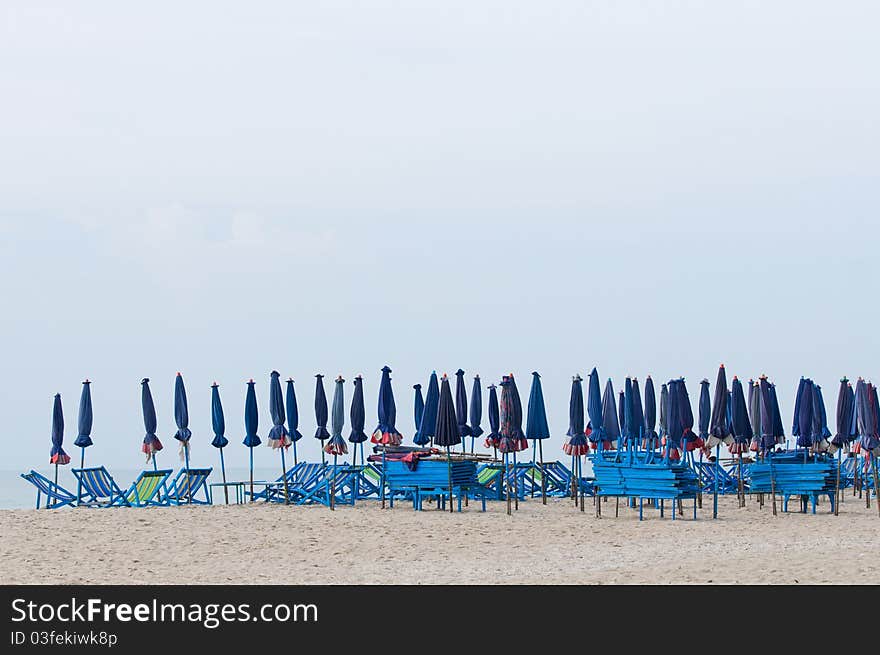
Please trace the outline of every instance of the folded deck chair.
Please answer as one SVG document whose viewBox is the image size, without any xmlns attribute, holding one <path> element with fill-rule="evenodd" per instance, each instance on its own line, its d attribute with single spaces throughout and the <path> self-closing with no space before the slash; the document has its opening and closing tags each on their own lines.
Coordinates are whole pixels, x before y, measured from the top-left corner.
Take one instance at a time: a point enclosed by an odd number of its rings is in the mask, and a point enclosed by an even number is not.
<svg viewBox="0 0 880 655">
<path fill-rule="evenodd" d="M 160 490 L 167 489 L 166 481 L 174 471 L 171 470 L 147 470 L 142 472 L 129 488 L 124 495 L 115 505 L 128 505 L 136 507 L 167 505 L 169 503 L 160 497 Z"/>
<path fill-rule="evenodd" d="M 79 496 L 77 506 L 109 507 L 124 499 L 124 493 L 104 466 L 72 470 L 80 485 L 78 492 Z"/>
<path fill-rule="evenodd" d="M 317 463 L 300 462 L 286 472 L 288 492 L 294 488 L 300 488 L 311 487 L 320 476 L 325 464 Z M 267 485 L 260 491 L 253 493 L 252 500 L 264 500 L 272 502 L 284 502 L 284 484 L 285 476 L 281 475 L 271 484 Z M 245 490 L 245 495 L 250 496 L 250 490 Z"/>
<path fill-rule="evenodd" d="M 21 474 L 21 477 L 29 482 L 36 487 L 37 491 L 36 509 L 40 508 L 41 498 L 44 494 L 46 498 L 45 509 L 53 509 L 72 504 L 77 500 L 76 495 L 71 493 L 56 483 L 33 470 L 28 473 Z"/>
<path fill-rule="evenodd" d="M 186 504 L 211 505 L 212 501 L 207 482 L 213 468 L 183 468 L 176 475 L 160 494 L 160 498 L 167 504 L 179 505 Z M 202 497 L 197 497 L 200 492 Z"/>
</svg>

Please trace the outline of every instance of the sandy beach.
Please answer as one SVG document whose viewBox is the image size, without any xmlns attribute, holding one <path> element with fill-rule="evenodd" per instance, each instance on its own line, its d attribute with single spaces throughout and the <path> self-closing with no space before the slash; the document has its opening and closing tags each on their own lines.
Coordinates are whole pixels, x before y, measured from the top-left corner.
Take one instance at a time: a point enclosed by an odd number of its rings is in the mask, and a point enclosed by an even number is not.
<svg viewBox="0 0 880 655">
<path fill-rule="evenodd" d="M 56 511 L 0 510 L 0 583 L 106 584 L 173 583 L 241 584 L 254 583 L 292 584 L 609 583 L 876 583 L 880 569 L 880 521 L 875 510 L 848 496 L 838 517 L 829 514 L 825 503 L 816 515 L 790 513 L 773 517 L 769 506 L 760 509 L 755 501 L 738 510 L 734 496 L 721 498 L 721 519 L 712 521 L 708 502 L 696 521 L 660 519 L 655 515 L 640 523 L 635 512 L 621 508 L 620 518 L 613 518 L 613 499 L 601 520 L 595 517 L 589 504 L 582 515 L 567 501 L 552 499 L 545 508 L 538 499 L 521 503 L 519 511 L 509 518 L 502 503 L 491 503 L 485 515 L 472 505 L 462 513 L 414 512 L 405 503 L 385 511 L 373 502 L 361 502 L 356 508 L 290 507 L 264 505 L 97 510 L 71 509 Z"/>
</svg>

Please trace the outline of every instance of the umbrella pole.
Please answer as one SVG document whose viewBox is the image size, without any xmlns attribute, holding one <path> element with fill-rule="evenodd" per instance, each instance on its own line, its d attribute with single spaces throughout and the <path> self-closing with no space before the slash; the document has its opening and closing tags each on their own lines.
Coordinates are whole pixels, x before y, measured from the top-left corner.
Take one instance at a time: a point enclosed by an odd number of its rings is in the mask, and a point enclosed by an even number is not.
<svg viewBox="0 0 880 655">
<path fill-rule="evenodd" d="M 81 480 L 78 476 L 77 497 L 77 506 L 81 499 L 81 493 L 82 485 Z M 85 449 L 83 446 L 81 449 L 81 469 L 85 468 L 84 467 L 84 459 Z"/>
<path fill-rule="evenodd" d="M 872 456 L 872 466 L 874 483 L 875 503 L 878 509 L 878 516 L 880 516 L 880 497 L 877 495 L 880 490 L 880 476 L 878 476 L 878 471 L 876 459 L 876 456 Z"/>
<path fill-rule="evenodd" d="M 584 491 L 580 484 L 582 476 L 582 456 L 578 456 L 578 485 L 580 500 L 580 508 L 581 512 L 585 512 L 584 495 Z"/>
<path fill-rule="evenodd" d="M 330 511 L 334 510 L 336 483 L 336 479 L 337 455 L 334 451 L 333 466 L 331 474 L 331 480 L 329 502 Z"/>
<path fill-rule="evenodd" d="M 322 463 L 322 467 L 326 467 L 326 461 L 324 449 L 324 441 L 325 440 L 321 439 L 321 451 Z"/>
<path fill-rule="evenodd" d="M 546 484 L 546 479 L 544 469 L 543 455 L 542 448 L 542 440 L 538 440 L 539 455 L 541 479 L 542 505 L 547 505 Z"/>
<path fill-rule="evenodd" d="M 447 456 L 448 472 L 449 494 L 449 499 L 450 513 L 454 513 L 453 500 L 452 471 L 451 462 L 451 457 L 450 446 L 446 445 Z"/>
<path fill-rule="evenodd" d="M 533 453 L 531 465 L 529 472 L 531 480 L 530 491 L 530 497 L 534 498 L 535 483 L 536 457 L 537 454 L 538 440 L 534 440 L 533 445 Z"/>
<path fill-rule="evenodd" d="M 835 517 L 839 515 L 839 508 L 838 506 L 840 502 L 842 494 L 840 492 L 840 482 L 842 458 L 842 450 L 838 450 L 838 460 L 835 490 L 834 513 Z"/>
<path fill-rule="evenodd" d="M 571 468 L 572 472 L 572 476 L 570 486 L 570 492 L 571 496 L 576 508 L 578 503 L 577 494 L 577 484 L 576 461 L 576 456 L 572 453 Z"/>
<path fill-rule="evenodd" d="M 292 442 L 293 451 L 294 465 L 295 469 L 296 468 L 298 464 L 297 451 L 296 446 L 296 442 L 294 439 Z"/>
<path fill-rule="evenodd" d="M 289 505 L 289 493 L 288 482 L 284 451 L 284 447 L 282 444 L 281 451 L 281 458 L 283 477 L 284 485 L 285 505 Z"/>
<path fill-rule="evenodd" d="M 151 454 L 152 464 L 153 462 L 154 471 L 157 471 L 158 469 L 155 455 L 155 451 Z"/>
<path fill-rule="evenodd" d="M 251 502 L 253 502 L 254 487 L 253 478 L 253 446 L 249 446 L 249 470 L 250 492 Z M 267 494 L 267 500 L 268 498 L 268 492 Z"/>
<path fill-rule="evenodd" d="M 381 508 L 384 509 L 385 507 L 385 490 L 386 460 L 386 456 L 385 447 L 383 444 L 382 457 L 382 474 L 380 478 L 381 490 L 380 488 L 381 504 Z"/>
<path fill-rule="evenodd" d="M 702 510 L 702 479 L 701 475 L 703 466 L 703 461 L 704 455 L 702 447 L 700 450 L 699 469 L 697 477 L 698 485 L 698 507 Z"/>
<path fill-rule="evenodd" d="M 192 504 L 192 494 L 190 477 L 189 454 L 189 446 L 188 441 L 183 443 L 185 459 L 186 474 L 187 480 L 187 492 L 188 504 Z"/>
<path fill-rule="evenodd" d="M 743 461 L 742 452 L 740 452 L 738 458 L 738 495 L 739 507 L 741 508 L 745 506 L 744 489 L 743 479 L 742 475 L 743 471 Z"/>
<path fill-rule="evenodd" d="M 516 449 L 513 452 L 513 467 L 514 503 L 514 510 L 518 511 L 519 490 L 518 487 L 518 473 L 517 466 Z"/>
<path fill-rule="evenodd" d="M 223 448 L 220 448 L 221 470 L 223 483 L 225 502 L 228 506 L 229 503 L 228 496 L 228 488 L 226 484 L 225 462 L 224 461 Z"/>
<path fill-rule="evenodd" d="M 716 457 L 714 465 L 715 472 L 714 479 L 713 504 L 713 519 L 717 519 L 718 511 L 718 480 L 720 452 L 720 442 L 716 447 Z"/>
<path fill-rule="evenodd" d="M 773 515 L 776 516 L 777 514 L 777 509 L 775 487 L 775 477 L 773 473 L 773 462 L 772 464 L 773 456 L 771 452 L 770 457 L 770 476 L 771 486 L 772 508 Z"/>
</svg>

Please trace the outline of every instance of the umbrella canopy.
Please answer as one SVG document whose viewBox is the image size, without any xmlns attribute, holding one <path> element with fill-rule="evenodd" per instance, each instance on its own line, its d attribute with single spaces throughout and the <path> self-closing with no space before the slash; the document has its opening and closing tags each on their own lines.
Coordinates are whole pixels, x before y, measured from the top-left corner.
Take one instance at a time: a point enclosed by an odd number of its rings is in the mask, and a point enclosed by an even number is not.
<svg viewBox="0 0 880 655">
<path fill-rule="evenodd" d="M 641 440 L 645 433 L 645 418 L 642 406 L 641 394 L 639 384 L 637 378 L 632 378 L 632 389 L 631 393 L 632 397 L 632 424 L 631 431 L 636 439 Z"/>
<path fill-rule="evenodd" d="M 500 403 L 500 427 L 501 439 L 499 445 L 499 450 L 504 453 L 521 451 L 529 446 L 522 429 L 522 419 L 521 406 L 518 402 L 518 395 L 513 375 L 503 377 L 501 384 L 502 389 Z"/>
<path fill-rule="evenodd" d="M 288 430 L 284 426 L 286 416 L 280 380 L 280 374 L 276 371 L 272 371 L 270 375 L 269 405 L 270 415 L 273 425 L 268 436 L 268 445 L 274 449 L 289 447 L 292 442 L 289 436 Z"/>
<path fill-rule="evenodd" d="M 414 416 L 415 430 L 417 431 L 421 423 L 422 416 L 424 412 L 424 401 L 422 393 L 422 388 L 421 384 L 414 384 Z"/>
<path fill-rule="evenodd" d="M 347 454 L 348 450 L 346 443 L 342 435 L 344 424 L 344 380 L 340 374 L 335 381 L 335 386 L 332 406 L 331 423 L 331 436 L 324 449 L 328 454 L 339 456 L 337 455 Z"/>
<path fill-rule="evenodd" d="M 704 441 L 693 430 L 695 421 L 689 396 L 686 386 L 686 382 L 684 378 L 680 378 L 676 386 L 679 397 L 680 417 L 682 433 L 682 443 L 686 450 L 690 452 L 704 445 Z"/>
<path fill-rule="evenodd" d="M 214 436 L 211 445 L 216 448 L 225 448 L 228 444 L 228 440 L 225 436 L 225 419 L 222 405 L 219 393 L 219 386 L 215 381 L 212 385 L 212 425 Z"/>
<path fill-rule="evenodd" d="M 456 410 L 453 400 L 449 381 L 446 375 L 442 375 L 434 439 L 434 444 L 443 447 L 451 447 L 461 443 L 461 437 Z"/>
<path fill-rule="evenodd" d="M 666 432 L 664 445 L 667 446 L 670 457 L 674 459 L 679 457 L 679 450 L 682 446 L 684 430 L 684 422 L 681 393 L 679 392 L 680 380 L 671 380 L 667 383 L 666 416 Z"/>
<path fill-rule="evenodd" d="M 602 418 L 602 412 L 603 408 L 601 394 L 597 369 L 594 367 L 588 377 L 587 404 L 587 410 L 589 418 L 589 423 L 585 432 L 595 449 L 601 443 L 610 448 L 610 444 L 606 443 L 604 428 Z"/>
<path fill-rule="evenodd" d="M 419 427 L 415 435 L 413 440 L 416 445 L 423 446 L 429 444 L 436 433 L 437 415 L 439 407 L 440 390 L 436 370 L 430 376 L 423 414 Z"/>
<path fill-rule="evenodd" d="M 618 394 L 617 413 L 618 411 L 618 424 L 621 430 L 621 434 L 626 440 L 625 429 L 626 424 L 625 409 L 625 391 L 621 390 Z"/>
<path fill-rule="evenodd" d="M 854 422 L 858 440 L 854 449 L 856 453 L 865 452 L 880 456 L 880 439 L 878 435 L 877 396 L 875 388 L 860 378 L 856 385 L 854 399 Z"/>
<path fill-rule="evenodd" d="M 761 407 L 759 383 L 750 378 L 748 393 L 748 412 L 753 435 L 752 440 L 754 447 L 757 448 L 757 441 L 761 434 Z"/>
<path fill-rule="evenodd" d="M 625 378 L 624 390 L 621 395 L 618 415 L 622 416 L 621 428 L 624 439 L 628 442 L 635 441 L 640 435 L 642 427 L 635 424 L 635 413 L 633 403 L 632 379 L 629 377 Z"/>
<path fill-rule="evenodd" d="M 85 448 L 94 445 L 90 436 L 92 430 L 93 418 L 92 406 L 90 390 L 90 382 L 87 378 L 83 383 L 79 407 L 78 418 L 78 435 L 73 445 L 81 448 Z"/>
<path fill-rule="evenodd" d="M 289 436 L 293 442 L 299 441 L 303 436 L 298 430 L 299 419 L 298 410 L 298 406 L 293 378 L 288 378 L 286 386 L 286 391 L 285 395 L 288 430 Z"/>
<path fill-rule="evenodd" d="M 778 401 L 775 384 L 769 384 L 769 395 L 772 406 L 773 433 L 777 444 L 785 444 L 785 434 Z M 824 414 L 824 407 L 823 409 L 823 416 Z"/>
<path fill-rule="evenodd" d="M 154 453 L 162 449 L 162 445 L 157 436 L 156 437 L 157 421 L 155 407 L 149 386 L 149 377 L 142 379 L 142 408 L 145 431 L 146 433 L 143 442 L 142 451 L 146 456 L 148 461 L 153 457 Z"/>
<path fill-rule="evenodd" d="M 852 387 L 847 378 L 845 377 L 840 380 L 837 404 L 836 419 L 836 431 L 832 440 L 830 450 L 834 452 L 839 449 L 843 448 L 847 450 L 852 439 L 852 434 L 851 430 L 853 414 L 853 392 Z"/>
<path fill-rule="evenodd" d="M 563 447 L 565 453 L 572 456 L 581 456 L 589 453 L 589 446 L 585 431 L 585 417 L 584 398 L 582 384 L 582 379 L 579 375 L 575 375 L 572 380 L 569 408 L 569 427 L 566 434 L 568 438 Z"/>
<path fill-rule="evenodd" d="M 537 372 L 532 372 L 533 377 L 528 406 L 528 415 L 526 425 L 526 437 L 531 440 L 536 439 L 546 439 L 550 437 L 550 433 L 548 423 L 540 376 Z"/>
<path fill-rule="evenodd" d="M 645 383 L 644 418 L 644 422 L 645 434 L 647 438 L 653 441 L 658 438 L 656 431 L 656 420 L 657 416 L 656 407 L 656 398 L 654 385 L 651 376 L 648 376 Z"/>
<path fill-rule="evenodd" d="M 181 455 L 182 457 L 189 446 L 189 441 L 192 435 L 188 427 L 189 418 L 188 415 L 188 406 L 186 392 L 182 376 L 178 371 L 175 382 L 174 403 L 174 411 L 175 421 L 178 429 L 174 436 L 181 444 Z"/>
<path fill-rule="evenodd" d="M 822 440 L 827 441 L 828 438 L 832 436 L 829 427 L 828 429 L 827 414 L 822 390 L 820 385 L 816 384 L 815 387 L 819 402 L 820 422 Z M 771 396 L 774 400 L 775 405 L 775 385 L 771 385 Z"/>
<path fill-rule="evenodd" d="M 758 449 L 762 452 L 772 451 L 776 445 L 775 425 L 773 411 L 773 403 L 770 391 L 770 384 L 765 374 L 759 378 L 758 387 L 759 407 L 761 428 L 760 432 L 755 432 L 755 436 L 758 437 Z M 813 404 L 811 399 L 809 405 Z"/>
<path fill-rule="evenodd" d="M 813 382 L 802 377 L 799 382 L 796 396 L 795 409 L 795 413 L 792 430 L 792 435 L 797 438 L 796 445 L 801 448 L 813 447 Z"/>
<path fill-rule="evenodd" d="M 711 418 L 711 405 L 708 379 L 703 379 L 700 384 L 701 385 L 699 402 L 698 407 L 698 436 L 705 441 L 709 439 L 709 429 Z"/>
<path fill-rule="evenodd" d="M 660 402 L 659 432 L 659 436 L 662 440 L 668 433 L 668 400 L 669 396 L 668 387 L 665 383 L 661 385 Z"/>
<path fill-rule="evenodd" d="M 322 441 L 329 439 L 330 435 L 327 429 L 328 417 L 328 404 L 324 388 L 322 374 L 316 374 L 316 385 L 314 405 L 317 427 L 314 437 Z"/>
<path fill-rule="evenodd" d="M 51 437 L 52 447 L 50 453 L 50 463 L 58 465 L 66 465 L 70 462 L 70 458 L 63 449 L 63 444 L 64 422 L 61 398 L 61 394 L 55 394 L 54 399 L 51 432 Z"/>
<path fill-rule="evenodd" d="M 366 419 L 362 376 L 358 375 L 353 382 L 355 387 L 350 412 L 351 432 L 349 436 L 349 441 L 353 443 L 364 443 L 368 438 L 365 432 L 365 421 Z"/>
<path fill-rule="evenodd" d="M 722 442 L 728 445 L 732 444 L 734 440 L 730 432 L 728 419 L 730 394 L 727 388 L 726 371 L 723 363 L 719 368 L 717 376 L 709 428 L 709 439 L 707 444 L 710 448 L 718 446 Z M 701 423 L 702 421 L 702 400 L 701 402 Z"/>
<path fill-rule="evenodd" d="M 493 384 L 488 387 L 489 391 L 488 408 L 488 417 L 490 428 L 490 432 L 487 436 L 485 442 L 485 446 L 496 448 L 500 445 L 501 436 L 500 431 L 500 414 L 499 403 L 496 386 Z"/>
<path fill-rule="evenodd" d="M 257 433 L 259 420 L 256 394 L 254 381 L 252 379 L 247 382 L 247 388 L 244 413 L 245 429 L 246 434 L 243 443 L 247 447 L 252 448 L 260 445 L 261 440 Z"/>
<path fill-rule="evenodd" d="M 471 435 L 471 431 L 470 427 L 467 423 L 468 419 L 468 402 L 464 379 L 465 370 L 459 369 L 456 373 L 456 388 L 455 403 L 456 413 L 460 434 L 463 438 Z"/>
<path fill-rule="evenodd" d="M 731 445 L 730 452 L 734 454 L 741 454 L 747 452 L 754 433 L 749 418 L 748 411 L 742 384 L 735 375 L 732 382 L 731 395 L 731 426 L 733 439 L 734 443 Z"/>
<path fill-rule="evenodd" d="M 484 432 L 481 427 L 482 413 L 482 390 L 480 376 L 476 375 L 472 386 L 470 412 L 470 421 L 471 435 L 474 439 L 480 437 Z"/>
<path fill-rule="evenodd" d="M 604 440 L 612 448 L 616 448 L 620 433 L 619 416 L 618 416 L 612 380 L 608 378 L 602 398 L 602 423 L 604 434 Z"/>
<path fill-rule="evenodd" d="M 378 407 L 378 424 L 371 438 L 372 443 L 387 445 L 399 445 L 403 438 L 396 428 L 396 409 L 390 377 L 391 369 L 386 365 L 382 370 L 382 375 L 379 392 Z"/>
</svg>

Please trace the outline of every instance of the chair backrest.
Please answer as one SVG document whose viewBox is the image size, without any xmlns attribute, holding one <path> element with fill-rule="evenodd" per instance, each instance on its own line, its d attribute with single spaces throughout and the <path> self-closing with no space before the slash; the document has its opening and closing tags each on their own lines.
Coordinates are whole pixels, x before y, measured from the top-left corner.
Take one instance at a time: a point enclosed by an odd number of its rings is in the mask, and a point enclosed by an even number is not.
<svg viewBox="0 0 880 655">
<path fill-rule="evenodd" d="M 125 499 L 129 502 L 138 502 L 142 503 L 149 502 L 155 497 L 161 487 L 172 471 L 168 470 L 148 470 L 142 472 L 133 484 L 129 493 Z"/>
<path fill-rule="evenodd" d="M 291 478 L 291 482 L 300 485 L 305 485 L 313 481 L 321 472 L 324 465 L 316 463 L 304 463 L 304 465 L 296 471 L 296 476 Z"/>
<path fill-rule="evenodd" d="M 72 471 L 79 480 L 87 493 L 97 498 L 112 498 L 120 493 L 117 485 L 104 466 L 81 469 L 73 469 Z"/>
<path fill-rule="evenodd" d="M 33 470 L 20 476 L 35 486 L 41 493 L 45 494 L 51 498 L 57 498 L 66 501 L 75 500 L 76 496 L 60 486 Z"/>
<path fill-rule="evenodd" d="M 212 471 L 212 468 L 191 468 L 182 470 L 175 479 L 173 492 L 178 498 L 186 496 L 190 494 L 195 494 L 206 482 Z"/>
</svg>

